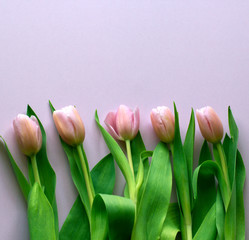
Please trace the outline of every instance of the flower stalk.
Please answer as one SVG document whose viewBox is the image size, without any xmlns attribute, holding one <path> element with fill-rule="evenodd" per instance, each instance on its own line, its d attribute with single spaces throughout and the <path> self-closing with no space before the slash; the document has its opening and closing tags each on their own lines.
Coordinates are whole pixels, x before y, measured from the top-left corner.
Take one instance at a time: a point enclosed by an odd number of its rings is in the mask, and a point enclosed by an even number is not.
<svg viewBox="0 0 249 240">
<path fill-rule="evenodd" d="M 91 207 L 92 205 L 95 193 L 94 192 L 92 186 L 91 188 L 90 177 L 88 173 L 87 168 L 84 157 L 83 152 L 81 146 L 82 145 L 77 145 L 77 150 L 80 160 L 80 162 L 83 173 L 86 186 L 89 200 L 90 204 Z"/>
<path fill-rule="evenodd" d="M 131 148 L 130 144 L 130 140 L 126 140 L 125 142 L 126 144 L 127 156 L 130 168 L 132 172 L 132 174 L 135 180 L 135 178 L 133 164 L 132 159 Z"/>
<path fill-rule="evenodd" d="M 31 158 L 31 162 L 34 175 L 35 181 L 36 182 L 41 186 L 41 184 L 38 170 L 36 158 L 36 154 L 33 155 L 29 158 Z"/>
</svg>

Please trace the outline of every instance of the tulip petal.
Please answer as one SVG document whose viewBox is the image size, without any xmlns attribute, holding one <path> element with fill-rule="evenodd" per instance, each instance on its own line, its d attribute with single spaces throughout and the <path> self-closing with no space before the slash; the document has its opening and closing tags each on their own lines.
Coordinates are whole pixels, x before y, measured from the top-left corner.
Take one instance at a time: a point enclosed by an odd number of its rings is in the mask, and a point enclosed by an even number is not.
<svg viewBox="0 0 249 240">
<path fill-rule="evenodd" d="M 132 132 L 133 134 L 131 135 L 136 136 L 137 134 L 139 129 L 140 119 L 139 109 L 137 106 L 134 111 L 134 119 L 133 123 Z"/>
<path fill-rule="evenodd" d="M 116 113 L 114 112 L 109 112 L 106 117 L 104 121 L 105 125 L 106 124 L 108 132 L 110 133 L 112 137 L 118 140 L 122 140 L 122 139 L 119 135 L 117 131 L 116 124 Z"/>
</svg>

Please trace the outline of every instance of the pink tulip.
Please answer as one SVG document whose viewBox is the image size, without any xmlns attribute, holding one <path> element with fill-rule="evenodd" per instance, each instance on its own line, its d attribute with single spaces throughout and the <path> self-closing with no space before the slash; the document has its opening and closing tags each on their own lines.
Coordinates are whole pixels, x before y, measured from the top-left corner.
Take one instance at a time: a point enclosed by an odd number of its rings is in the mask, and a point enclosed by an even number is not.
<svg viewBox="0 0 249 240">
<path fill-rule="evenodd" d="M 40 128 L 38 121 L 35 116 L 31 116 L 30 119 L 27 115 L 21 114 L 20 114 L 14 119 L 13 124 L 14 130 L 18 144 L 21 150 L 25 155 L 30 156 L 31 156 L 37 153 L 41 149 L 42 143 L 42 136 Z"/>
<path fill-rule="evenodd" d="M 152 110 L 150 115 L 153 128 L 158 137 L 161 141 L 166 143 L 170 143 L 173 141 L 174 137 L 175 129 L 175 125 L 174 116 L 168 107 L 162 106 L 152 109 Z"/>
<path fill-rule="evenodd" d="M 140 119 L 139 114 L 139 110 L 137 107 L 134 112 L 126 106 L 124 105 L 120 105 L 117 111 L 118 112 L 112 112 L 108 113 L 108 114 L 104 122 L 105 122 L 109 132 L 115 139 L 120 140 L 130 140 L 134 139 L 138 132 L 139 128 L 139 123 Z"/>
<path fill-rule="evenodd" d="M 58 132 L 62 139 L 68 144 L 72 146 L 75 146 L 80 144 L 84 141 L 85 135 L 85 130 L 84 125 L 80 116 L 77 110 L 74 106 L 68 106 L 58 110 L 54 111 L 53 115 L 53 119 Z"/>
<path fill-rule="evenodd" d="M 216 143 L 220 141 L 222 139 L 223 135 L 223 127 L 222 123 L 220 119 L 212 107 L 207 106 L 198 110 L 196 110 L 196 115 L 200 130 L 204 138 L 208 141 L 212 143 Z"/>
</svg>

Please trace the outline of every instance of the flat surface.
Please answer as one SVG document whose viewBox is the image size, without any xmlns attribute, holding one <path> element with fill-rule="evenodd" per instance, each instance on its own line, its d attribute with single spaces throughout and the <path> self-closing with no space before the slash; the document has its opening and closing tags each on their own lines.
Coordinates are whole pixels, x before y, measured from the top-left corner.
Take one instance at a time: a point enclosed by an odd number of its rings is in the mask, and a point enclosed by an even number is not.
<svg viewBox="0 0 249 240">
<path fill-rule="evenodd" d="M 115 110 L 121 103 L 132 107 L 139 106 L 141 115 L 141 133 L 148 149 L 153 149 L 158 141 L 151 127 L 149 115 L 152 108 L 162 104 L 168 106 L 173 110 L 173 101 L 177 103 L 182 133 L 184 137 L 192 108 L 196 109 L 208 105 L 213 106 L 223 122 L 225 131 L 228 131 L 227 116 L 227 107 L 231 106 L 240 131 L 239 148 L 243 156 L 247 170 L 249 169 L 248 153 L 249 113 L 248 109 L 249 97 L 249 16 L 249 1 L 193 1 L 189 2 L 177 1 L 68 1 L 23 1 L 0 1 L 0 134 L 5 138 L 14 157 L 23 171 L 27 174 L 27 162 L 19 151 L 13 134 L 12 120 L 19 113 L 25 113 L 27 104 L 30 104 L 40 118 L 47 133 L 48 156 L 57 176 L 57 201 L 61 226 L 67 215 L 76 195 L 66 158 L 62 150 L 51 116 L 48 102 L 49 98 L 57 109 L 70 104 L 76 105 L 83 119 L 86 129 L 85 149 L 91 169 L 108 151 L 94 121 L 94 112 L 97 108 L 102 123 L 109 110 Z M 29 239 L 25 202 L 22 196 L 2 145 L 0 146 L 0 239 L 9 240 L 25 240 Z M 197 125 L 196 132 L 195 158 L 197 159 L 202 141 Z M 116 193 L 121 194 L 123 183 L 123 177 L 118 173 L 117 180 Z M 245 204 L 249 201 L 247 179 L 245 189 Z M 246 226 L 247 236 L 249 219 L 247 203 L 246 208 Z"/>
</svg>

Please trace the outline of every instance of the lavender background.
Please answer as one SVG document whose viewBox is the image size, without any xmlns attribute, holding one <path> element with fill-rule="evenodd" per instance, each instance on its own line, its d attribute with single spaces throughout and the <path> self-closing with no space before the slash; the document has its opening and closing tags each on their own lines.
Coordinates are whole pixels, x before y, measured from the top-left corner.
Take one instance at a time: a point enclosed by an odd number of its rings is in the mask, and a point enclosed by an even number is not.
<svg viewBox="0 0 249 240">
<path fill-rule="evenodd" d="M 139 106 L 141 115 L 141 133 L 148 149 L 153 149 L 158 141 L 151 127 L 149 115 L 152 108 L 163 104 L 173 109 L 172 101 L 176 102 L 179 112 L 182 135 L 185 136 L 186 130 L 190 115 L 191 107 L 195 109 L 208 105 L 213 106 L 223 122 L 225 131 L 228 131 L 227 116 L 227 106 L 231 106 L 240 131 L 239 148 L 244 158 L 246 168 L 249 169 L 248 152 L 249 115 L 248 111 L 249 95 L 249 1 L 156 1 L 55 1 L 26 1 L 22 0 L 0 1 L 0 134 L 5 138 L 14 157 L 22 170 L 27 174 L 27 166 L 25 158 L 18 149 L 13 133 L 12 120 L 19 113 L 25 113 L 27 104 L 30 104 L 40 118 L 47 133 L 47 146 L 48 156 L 57 176 L 57 201 L 59 213 L 60 227 L 64 221 L 76 196 L 76 192 L 71 179 L 69 167 L 58 138 L 51 116 L 48 102 L 49 98 L 57 109 L 70 104 L 76 105 L 83 119 L 86 129 L 85 147 L 91 169 L 108 151 L 94 121 L 94 110 L 98 109 L 100 120 L 104 119 L 109 110 L 115 110 L 119 104 L 126 104 L 132 107 Z M 28 227 L 25 201 L 21 194 L 2 144 L 0 146 L 0 239 L 9 240 L 28 240 Z M 195 158 L 197 159 L 202 141 L 197 125 L 196 134 Z M 247 203 L 249 199 L 248 186 L 246 179 L 245 194 L 247 236 L 249 219 Z M 123 177 L 118 172 L 116 194 L 122 193 Z"/>
</svg>

